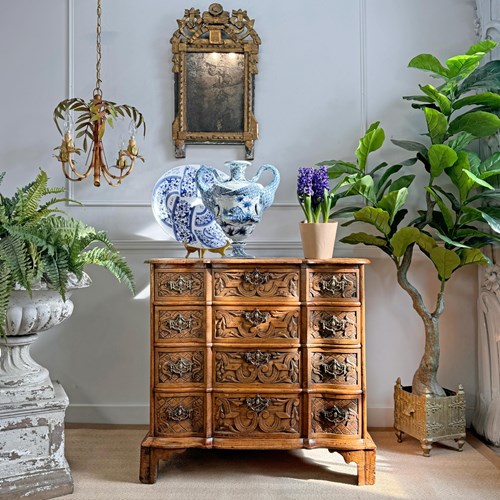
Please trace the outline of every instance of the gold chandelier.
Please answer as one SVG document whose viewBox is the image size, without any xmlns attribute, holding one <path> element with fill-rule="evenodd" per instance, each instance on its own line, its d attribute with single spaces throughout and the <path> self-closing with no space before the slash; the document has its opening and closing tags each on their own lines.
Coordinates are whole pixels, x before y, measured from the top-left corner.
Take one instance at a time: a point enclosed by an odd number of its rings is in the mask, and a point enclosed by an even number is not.
<svg viewBox="0 0 500 500">
<path fill-rule="evenodd" d="M 97 57 L 96 70 L 96 86 L 93 93 L 93 98 L 87 102 L 80 98 L 72 98 L 61 101 L 54 110 L 53 117 L 56 126 L 62 137 L 62 144 L 54 149 L 60 151 L 55 157 L 60 161 L 65 177 L 72 181 L 80 181 L 88 177 L 93 173 L 94 185 L 100 186 L 101 175 L 110 186 L 119 186 L 123 179 L 131 173 L 136 159 L 145 160 L 139 154 L 136 139 L 136 133 L 142 125 L 144 136 L 146 132 L 146 127 L 143 116 L 135 107 L 127 105 L 121 105 L 102 99 L 101 82 L 101 0 L 97 0 L 97 8 L 96 53 Z M 115 163 L 109 167 L 106 158 L 102 141 L 107 123 L 112 128 L 117 118 L 130 118 L 128 144 L 122 143 Z M 75 155 L 80 155 L 82 150 L 76 146 L 73 138 L 78 139 L 83 138 L 83 150 L 87 155 L 85 169 L 80 173 L 77 169 Z M 73 114 L 77 115 L 77 119 L 73 120 Z"/>
</svg>

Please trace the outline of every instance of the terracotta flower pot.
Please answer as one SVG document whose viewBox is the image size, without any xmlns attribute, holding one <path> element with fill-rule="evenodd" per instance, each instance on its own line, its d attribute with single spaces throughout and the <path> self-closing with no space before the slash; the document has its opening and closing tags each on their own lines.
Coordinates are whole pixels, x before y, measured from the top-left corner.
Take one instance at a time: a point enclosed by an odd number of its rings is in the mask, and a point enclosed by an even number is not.
<svg viewBox="0 0 500 500">
<path fill-rule="evenodd" d="M 304 258 L 315 259 L 324 259 L 331 258 L 333 254 L 338 223 L 337 222 L 319 223 L 312 223 L 300 222 L 300 231 L 304 254 Z"/>
</svg>

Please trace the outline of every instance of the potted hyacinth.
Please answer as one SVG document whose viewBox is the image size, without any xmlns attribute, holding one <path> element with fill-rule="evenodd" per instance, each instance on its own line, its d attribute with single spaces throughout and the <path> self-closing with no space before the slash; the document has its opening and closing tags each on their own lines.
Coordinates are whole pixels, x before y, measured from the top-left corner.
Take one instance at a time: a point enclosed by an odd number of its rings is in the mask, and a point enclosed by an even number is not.
<svg viewBox="0 0 500 500">
<path fill-rule="evenodd" d="M 319 168 L 305 167 L 299 169 L 297 181 L 297 194 L 299 202 L 306 219 L 300 223 L 300 231 L 305 258 L 322 259 L 332 257 L 333 253 L 338 223 L 329 220 L 334 194 L 330 190 L 327 166 L 320 166 Z"/>
</svg>

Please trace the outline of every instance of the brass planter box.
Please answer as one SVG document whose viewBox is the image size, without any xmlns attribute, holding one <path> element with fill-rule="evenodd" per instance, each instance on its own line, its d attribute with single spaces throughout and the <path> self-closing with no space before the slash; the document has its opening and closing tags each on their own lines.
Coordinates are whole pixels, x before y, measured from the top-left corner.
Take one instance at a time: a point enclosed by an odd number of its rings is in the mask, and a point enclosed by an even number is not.
<svg viewBox="0 0 500 500">
<path fill-rule="evenodd" d="M 465 395 L 461 384 L 456 392 L 446 390 L 448 395 L 444 397 L 437 397 L 425 394 L 419 396 L 411 393 L 411 386 L 403 387 L 400 378 L 397 379 L 394 390 L 394 426 L 399 443 L 405 433 L 419 440 L 425 456 L 429 457 L 433 442 L 453 439 L 457 442 L 458 451 L 462 451 L 466 435 L 466 408 Z"/>
</svg>

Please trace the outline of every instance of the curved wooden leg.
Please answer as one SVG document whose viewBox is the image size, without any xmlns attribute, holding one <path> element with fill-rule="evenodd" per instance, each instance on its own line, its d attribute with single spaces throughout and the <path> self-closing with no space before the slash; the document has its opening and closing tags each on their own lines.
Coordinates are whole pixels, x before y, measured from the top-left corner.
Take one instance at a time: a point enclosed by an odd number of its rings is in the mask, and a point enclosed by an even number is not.
<svg viewBox="0 0 500 500">
<path fill-rule="evenodd" d="M 342 451 L 331 449 L 330 452 L 338 451 L 343 457 L 347 464 L 354 462 L 357 464 L 358 479 L 357 484 L 361 486 L 364 485 L 371 485 L 375 484 L 375 468 L 376 454 L 375 450 Z"/>
<path fill-rule="evenodd" d="M 156 482 L 158 469 L 158 458 L 154 448 L 147 446 L 141 444 L 140 469 L 140 474 L 139 476 L 141 483 L 148 484 L 152 484 Z"/>
</svg>

